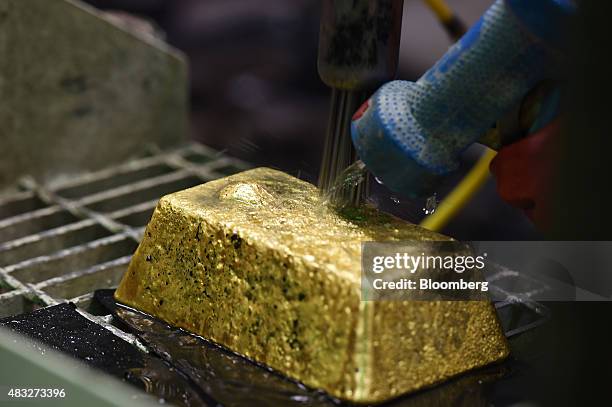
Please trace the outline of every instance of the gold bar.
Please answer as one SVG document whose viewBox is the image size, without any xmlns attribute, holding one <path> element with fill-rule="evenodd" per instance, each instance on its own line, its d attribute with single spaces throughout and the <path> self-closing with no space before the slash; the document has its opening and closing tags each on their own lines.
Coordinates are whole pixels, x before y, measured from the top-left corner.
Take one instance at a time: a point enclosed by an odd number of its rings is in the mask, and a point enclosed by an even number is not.
<svg viewBox="0 0 612 407">
<path fill-rule="evenodd" d="M 392 301 L 360 302 L 360 253 L 362 241 L 448 240 L 448 238 L 369 208 L 356 209 L 340 214 L 322 203 L 318 190 L 310 184 L 275 170 L 258 168 L 172 194 L 161 199 L 116 294 L 117 300 L 160 318 L 170 324 L 198 334 L 314 388 L 321 388 L 337 398 L 360 403 L 384 401 L 431 385 L 463 372 L 503 359 L 508 355 L 508 348 L 492 305 L 485 301 Z"/>
</svg>

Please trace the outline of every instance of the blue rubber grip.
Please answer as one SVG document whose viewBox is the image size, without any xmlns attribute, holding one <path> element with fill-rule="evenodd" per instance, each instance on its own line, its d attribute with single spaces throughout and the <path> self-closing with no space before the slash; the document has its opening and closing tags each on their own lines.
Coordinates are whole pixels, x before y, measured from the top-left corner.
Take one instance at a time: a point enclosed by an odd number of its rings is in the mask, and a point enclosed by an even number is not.
<svg viewBox="0 0 612 407">
<path fill-rule="evenodd" d="M 551 37 L 554 30 L 562 30 L 560 15 L 549 10 L 566 10 L 568 0 L 497 0 L 471 29 L 430 69 L 417 82 L 399 81 L 389 82 L 379 89 L 356 115 L 352 124 L 352 136 L 357 152 L 368 168 L 392 190 L 411 196 L 423 196 L 431 192 L 443 176 L 455 170 L 458 165 L 458 156 L 463 150 L 476 141 L 510 108 L 518 104 L 537 83 L 548 77 L 547 67 L 555 46 L 532 30 L 530 26 L 546 26 L 546 37 Z"/>
</svg>

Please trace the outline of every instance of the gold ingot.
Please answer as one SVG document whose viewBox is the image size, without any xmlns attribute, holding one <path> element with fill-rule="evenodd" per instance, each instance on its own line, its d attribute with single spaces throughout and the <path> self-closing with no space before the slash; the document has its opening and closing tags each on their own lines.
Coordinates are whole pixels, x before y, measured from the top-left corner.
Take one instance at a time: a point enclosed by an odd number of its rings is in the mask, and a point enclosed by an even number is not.
<svg viewBox="0 0 612 407">
<path fill-rule="evenodd" d="M 445 237 L 369 208 L 352 209 L 339 212 L 327 206 L 314 186 L 276 170 L 258 168 L 166 196 L 160 200 L 141 242 L 115 295 L 117 300 L 206 338 L 314 388 L 319 388 L 338 398 L 360 403 L 384 401 L 434 384 L 461 373 L 505 358 L 509 351 L 492 304 L 486 301 L 361 301 L 361 241 L 417 241 L 450 240 Z"/>
</svg>

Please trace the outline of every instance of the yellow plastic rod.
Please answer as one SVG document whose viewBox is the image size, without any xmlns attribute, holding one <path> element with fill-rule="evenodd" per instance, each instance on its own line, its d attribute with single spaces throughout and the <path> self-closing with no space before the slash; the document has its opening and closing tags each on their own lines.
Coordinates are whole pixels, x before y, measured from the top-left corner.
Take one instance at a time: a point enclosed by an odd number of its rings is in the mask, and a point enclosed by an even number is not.
<svg viewBox="0 0 612 407">
<path fill-rule="evenodd" d="M 438 206 L 435 212 L 422 220 L 421 226 L 432 231 L 439 231 L 446 226 L 449 222 L 473 197 L 487 179 L 489 175 L 489 164 L 496 154 L 495 150 L 487 149 L 468 173 L 448 195 Z"/>
<path fill-rule="evenodd" d="M 443 23 L 448 23 L 453 17 L 454 13 L 448 5 L 444 0 L 424 0 L 425 2 Z"/>
</svg>

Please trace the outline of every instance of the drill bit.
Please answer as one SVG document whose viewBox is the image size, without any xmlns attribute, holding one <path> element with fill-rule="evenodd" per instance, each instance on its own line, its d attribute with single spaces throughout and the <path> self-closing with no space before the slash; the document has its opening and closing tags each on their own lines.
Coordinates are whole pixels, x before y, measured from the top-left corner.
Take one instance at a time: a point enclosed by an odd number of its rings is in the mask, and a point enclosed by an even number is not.
<svg viewBox="0 0 612 407">
<path fill-rule="evenodd" d="M 357 206 L 365 199 L 367 192 L 367 175 L 364 181 L 351 182 L 344 179 L 346 169 L 352 166 L 358 159 L 352 143 L 350 132 L 351 117 L 365 98 L 364 92 L 344 90 L 332 88 L 330 104 L 330 113 L 318 183 L 322 193 L 327 195 L 329 201 L 340 205 L 347 205 Z"/>
<path fill-rule="evenodd" d="M 332 89 L 330 112 L 328 127 L 319 179 L 319 186 L 323 194 L 329 197 L 328 201 L 341 205 L 358 205 L 366 195 L 367 183 L 360 180 L 367 179 L 365 168 L 359 168 L 356 154 L 353 148 L 350 133 L 351 119 L 354 113 L 376 87 L 394 77 L 397 65 L 403 5 L 403 0 L 323 0 L 319 41 L 318 70 L 322 81 Z M 356 178 L 354 172 L 360 171 L 361 175 Z"/>
</svg>

